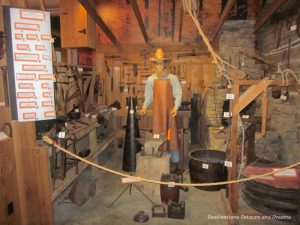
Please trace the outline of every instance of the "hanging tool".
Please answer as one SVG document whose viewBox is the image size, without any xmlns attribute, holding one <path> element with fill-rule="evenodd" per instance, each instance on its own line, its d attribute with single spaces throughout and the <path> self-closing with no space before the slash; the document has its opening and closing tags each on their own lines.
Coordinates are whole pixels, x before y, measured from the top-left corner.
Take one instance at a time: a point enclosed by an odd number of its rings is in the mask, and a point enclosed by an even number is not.
<svg viewBox="0 0 300 225">
<path fill-rule="evenodd" d="M 138 64 L 135 64 L 134 62 L 133 67 L 133 74 L 136 78 L 138 75 Z"/>
<path fill-rule="evenodd" d="M 203 11 L 203 0 L 200 0 L 200 7 L 199 5 L 201 11 L 202 9 Z"/>
<path fill-rule="evenodd" d="M 280 45 L 282 32 L 283 25 L 281 21 L 280 21 L 273 27 L 275 28 L 274 33 L 275 31 L 275 40 L 277 40 L 276 43 L 276 47 L 277 49 Z"/>
<path fill-rule="evenodd" d="M 160 38 L 161 32 L 161 1 L 163 0 L 159 0 L 159 5 L 158 20 L 158 35 Z"/>
<path fill-rule="evenodd" d="M 145 5 L 145 9 L 149 9 L 149 0 L 146 0 L 144 1 Z"/>
<path fill-rule="evenodd" d="M 169 23 L 168 25 L 169 21 L 169 15 L 168 11 L 169 11 L 167 8 L 166 1 L 163 1 L 164 3 L 163 7 L 164 5 L 163 11 L 164 9 L 164 21 L 163 21 L 164 23 L 164 27 L 165 37 L 168 37 L 169 35 L 168 29 Z"/>
<path fill-rule="evenodd" d="M 150 29 L 149 28 L 149 16 L 147 15 L 145 15 L 144 22 L 146 30 Z"/>
<path fill-rule="evenodd" d="M 176 0 L 172 0 L 172 30 L 171 34 L 172 40 L 173 42 L 175 38 L 175 14 Z"/>
<path fill-rule="evenodd" d="M 149 57 L 147 57 L 149 54 L 149 52 L 145 50 L 144 50 L 140 52 L 140 55 L 143 57 L 144 61 L 144 70 L 148 70 L 146 62 L 147 62 L 147 58 Z"/>
<path fill-rule="evenodd" d="M 122 94 L 124 90 L 124 84 L 125 83 L 121 82 L 119 84 L 119 89 Z"/>
<path fill-rule="evenodd" d="M 287 68 L 290 68 L 290 57 L 291 43 L 291 38 L 288 39 L 288 43 L 287 58 Z"/>
<path fill-rule="evenodd" d="M 9 100 L 8 85 L 8 76 L 7 78 L 8 74 L 7 68 L 6 66 L 2 66 L 1 68 L 3 79 L 3 89 L 4 93 L 5 107 L 9 107 Z"/>
<path fill-rule="evenodd" d="M 0 31 L 0 58 L 1 60 L 4 56 L 6 52 L 7 48 L 7 38 L 4 32 L 2 31 Z"/>
</svg>

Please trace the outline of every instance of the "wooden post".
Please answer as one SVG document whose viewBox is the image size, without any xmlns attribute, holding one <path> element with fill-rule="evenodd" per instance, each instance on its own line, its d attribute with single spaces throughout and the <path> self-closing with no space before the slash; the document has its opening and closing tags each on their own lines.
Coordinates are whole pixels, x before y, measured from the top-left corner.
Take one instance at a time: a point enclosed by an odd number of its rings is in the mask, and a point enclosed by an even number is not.
<svg viewBox="0 0 300 225">
<path fill-rule="evenodd" d="M 261 135 L 264 136 L 266 135 L 267 121 L 267 108 L 268 104 L 267 95 L 267 91 L 264 91 L 262 95 L 262 120 Z"/>
<path fill-rule="evenodd" d="M 236 178 L 237 162 L 237 154 L 238 134 L 238 120 L 239 114 L 237 113 L 238 114 L 233 114 L 231 122 L 231 142 L 230 161 L 232 162 L 232 166 L 229 170 L 229 180 L 235 180 Z M 231 206 L 233 213 L 237 212 L 238 206 L 238 201 L 239 195 L 238 184 L 232 184 L 230 185 L 229 186 L 229 197 L 231 201 Z M 241 87 L 237 84 L 233 84 L 232 88 L 232 92 L 234 95 L 234 99 L 232 102 L 232 112 L 234 112 L 238 105 L 239 97 L 239 87 Z"/>
</svg>

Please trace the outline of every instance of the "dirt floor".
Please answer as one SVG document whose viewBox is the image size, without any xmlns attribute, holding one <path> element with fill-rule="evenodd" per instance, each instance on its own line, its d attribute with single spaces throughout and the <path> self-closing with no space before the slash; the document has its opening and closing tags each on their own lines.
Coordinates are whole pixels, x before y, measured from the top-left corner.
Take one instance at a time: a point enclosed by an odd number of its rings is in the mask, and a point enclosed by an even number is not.
<svg viewBox="0 0 300 225">
<path fill-rule="evenodd" d="M 126 186 L 126 184 L 121 184 L 121 177 L 103 171 L 97 170 L 96 195 L 91 198 L 82 206 L 78 206 L 72 203 L 67 197 L 70 188 L 55 201 L 53 206 L 55 217 L 55 225 L 116 225 L 139 224 L 132 219 L 138 211 L 142 210 L 149 215 L 149 220 L 144 224 L 153 225 L 179 225 L 183 224 L 196 225 L 224 225 L 228 224 L 223 209 L 220 191 L 212 192 L 200 190 L 193 187 L 189 188 L 188 192 L 180 191 L 180 201 L 185 201 L 185 219 L 155 218 L 152 217 L 151 208 L 152 205 L 136 188 L 132 187 L 131 194 L 129 194 L 129 188 L 112 207 L 108 207 Z M 250 209 L 241 199 L 240 208 L 254 215 L 259 215 L 258 220 L 243 214 L 234 220 L 239 224 L 243 225 L 252 224 L 279 225 L 290 224 L 270 218 L 264 218 L 257 212 Z M 99 158 L 99 163 L 115 170 L 121 171 L 122 156 L 123 150 L 114 151 L 111 147 L 103 152 Z M 160 204 L 160 196 L 149 196 L 155 202 Z M 184 177 L 184 182 L 189 182 L 189 175 L 187 170 Z"/>
</svg>

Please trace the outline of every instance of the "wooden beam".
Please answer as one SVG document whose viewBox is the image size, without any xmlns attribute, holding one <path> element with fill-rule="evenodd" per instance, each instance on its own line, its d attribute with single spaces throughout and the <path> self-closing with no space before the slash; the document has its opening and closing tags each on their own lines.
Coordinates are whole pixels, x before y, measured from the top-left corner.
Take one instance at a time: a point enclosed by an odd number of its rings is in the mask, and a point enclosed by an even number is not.
<svg viewBox="0 0 300 225">
<path fill-rule="evenodd" d="M 234 83 L 239 85 L 242 86 L 242 85 L 245 86 L 257 85 L 258 84 L 262 81 L 260 80 L 235 80 Z M 283 81 L 281 80 L 272 80 L 272 84 L 271 82 L 270 86 L 285 86 L 287 85 L 282 85 Z"/>
<path fill-rule="evenodd" d="M 263 95 L 262 93 L 262 122 L 261 131 L 261 135 L 264 136 L 266 135 L 267 121 L 267 110 L 268 102 L 267 95 L 267 91 L 264 91 Z"/>
<path fill-rule="evenodd" d="M 223 206 L 224 210 L 226 216 L 228 216 L 227 223 L 228 221 L 228 225 L 236 225 L 235 220 L 234 220 L 230 218 L 234 215 L 232 211 L 230 203 L 227 197 L 226 196 L 226 192 L 223 188 L 221 191 L 221 201 L 223 202 Z"/>
<path fill-rule="evenodd" d="M 149 40 L 147 33 L 142 17 L 136 0 L 129 0 L 129 1 L 134 13 L 140 28 L 143 35 L 143 37 L 146 43 L 148 43 L 148 38 Z"/>
<path fill-rule="evenodd" d="M 223 11 L 218 24 L 216 29 L 212 37 L 212 42 L 216 42 L 214 41 L 216 40 L 219 33 L 223 25 L 229 14 L 235 3 L 235 0 L 228 0 L 226 5 Z"/>
<path fill-rule="evenodd" d="M 171 52 L 176 52 L 189 53 L 194 50 L 195 54 L 201 53 L 206 54 L 208 53 L 208 51 L 206 45 L 202 44 L 187 44 L 179 43 L 181 44 L 171 43 L 167 44 L 162 42 L 156 43 L 151 42 L 151 46 L 150 44 L 143 43 L 141 44 L 122 44 L 122 49 L 115 47 L 117 46 L 107 45 L 98 45 L 96 50 L 100 53 L 110 54 L 123 53 L 136 53 L 144 50 L 152 52 L 154 52 L 157 47 L 163 48 L 162 49 L 166 52 L 170 53 Z"/>
<path fill-rule="evenodd" d="M 262 80 L 256 85 L 254 85 L 247 89 L 240 97 L 237 103 L 233 109 L 233 116 L 238 115 L 241 110 L 242 110 L 251 102 L 263 92 L 267 87 L 273 83 L 273 81 L 271 80 Z"/>
<path fill-rule="evenodd" d="M 96 12 L 95 7 L 90 4 L 89 1 L 85 0 L 78 0 L 79 2 L 86 10 L 91 17 L 103 31 L 114 45 L 116 46 L 120 46 L 119 45 L 116 38 L 112 32 L 107 26 L 103 20 L 99 15 L 97 11 Z"/>
<path fill-rule="evenodd" d="M 273 1 L 273 3 L 268 6 L 265 10 L 263 10 L 261 14 L 257 20 L 254 27 L 254 33 L 258 31 L 268 20 L 282 5 L 288 1 L 289 0 L 275 0 L 277 1 Z"/>
<path fill-rule="evenodd" d="M 245 52 L 239 51 L 239 53 L 244 55 L 249 58 L 251 58 L 255 60 L 259 61 L 268 65 L 272 67 L 277 68 L 278 65 L 275 63 L 263 57 L 256 53 L 253 55 L 251 55 Z"/>
</svg>

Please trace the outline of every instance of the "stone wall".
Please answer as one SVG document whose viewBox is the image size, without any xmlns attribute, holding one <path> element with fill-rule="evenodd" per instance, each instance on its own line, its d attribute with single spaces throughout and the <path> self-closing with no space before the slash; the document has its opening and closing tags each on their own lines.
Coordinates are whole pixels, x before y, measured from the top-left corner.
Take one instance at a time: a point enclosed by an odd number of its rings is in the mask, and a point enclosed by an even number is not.
<svg viewBox="0 0 300 225">
<path fill-rule="evenodd" d="M 261 70 L 261 65 L 256 63 L 253 59 L 249 59 L 239 52 L 243 52 L 254 55 L 255 49 L 255 37 L 253 33 L 254 27 L 254 21 L 248 20 L 232 20 L 224 23 L 219 42 L 219 53 L 222 59 L 239 68 L 246 72 L 247 79 L 260 79 L 263 74 L 263 70 Z M 223 116 L 222 111 L 223 102 L 225 99 L 226 93 L 230 93 L 231 90 L 225 88 L 224 80 L 218 73 L 217 75 L 218 79 L 210 89 L 209 88 L 206 94 L 206 103 L 205 108 L 207 131 L 207 147 L 210 149 L 214 149 L 225 150 L 227 146 L 229 136 L 229 132 L 225 128 L 224 132 L 220 133 L 219 127 L 222 126 L 221 121 Z"/>
<path fill-rule="evenodd" d="M 295 72 L 300 72 L 300 39 L 295 30 L 291 29 L 291 26 L 296 24 L 295 18 L 291 15 L 289 10 L 285 11 L 292 17 L 286 18 L 277 23 L 272 24 L 270 19 L 256 34 L 257 44 L 257 48 L 260 55 L 274 63 L 279 63 L 286 67 L 288 66 Z M 277 132 L 282 142 L 281 150 L 279 156 L 280 160 L 288 164 L 300 161 L 300 99 L 299 94 L 290 87 L 289 92 L 290 97 L 288 101 L 284 102 L 280 99 L 276 99 L 272 98 L 269 92 L 269 102 L 268 111 L 269 115 L 268 122 L 268 130 Z M 267 68 L 266 74 L 278 79 L 282 79 L 279 74 L 275 75 L 277 68 Z M 286 91 L 284 87 L 281 91 Z M 288 49 L 290 41 L 290 50 Z M 284 13 L 283 9 L 280 13 Z M 278 26 L 282 26 L 280 30 Z M 290 52 L 290 56 L 288 56 L 288 52 Z M 285 5 L 288 6 L 289 2 Z"/>
<path fill-rule="evenodd" d="M 232 21 L 227 21 L 224 23 L 222 32 L 220 37 L 219 46 L 219 52 L 221 56 L 224 60 L 241 69 L 246 72 L 247 79 L 261 79 L 264 75 L 261 64 L 250 58 L 244 56 L 241 52 L 245 53 L 249 55 L 254 55 L 255 51 L 255 41 L 254 28 L 255 20 L 234 20 Z"/>
<path fill-rule="evenodd" d="M 271 97 L 273 96 L 268 96 L 269 101 L 268 114 L 269 121 L 268 122 L 268 129 L 272 130 L 277 132 L 282 142 L 282 150 L 280 153 L 280 159 L 286 163 L 291 164 L 300 161 L 300 97 L 297 92 L 289 91 L 289 98 L 287 102 L 280 99 L 275 99 Z"/>
<path fill-rule="evenodd" d="M 289 91 L 290 98 L 286 103 L 279 99 L 274 99 L 271 95 L 271 88 L 268 88 L 268 110 L 267 133 L 265 137 L 261 136 L 260 132 L 256 132 L 255 151 L 256 155 L 260 158 L 273 161 L 280 160 L 288 164 L 294 163 L 300 161 L 300 98 L 297 92 Z M 241 69 L 246 72 L 246 79 L 259 79 L 263 78 L 266 71 L 264 71 L 264 65 L 252 59 L 245 57 L 241 52 L 252 55 L 256 52 L 255 45 L 256 41 L 260 47 L 259 43 L 265 36 L 260 33 L 257 37 L 257 41 L 253 29 L 255 21 L 226 21 L 220 36 L 219 47 L 219 54 L 224 60 Z M 222 106 L 227 92 L 229 93 L 231 89 L 225 89 L 219 88 L 222 86 L 221 77 L 218 75 L 218 79 L 214 84 L 207 92 L 205 109 L 207 130 L 207 148 L 225 150 L 227 146 L 229 136 L 227 130 L 220 132 L 219 127 L 221 127 L 222 111 Z M 257 112 L 255 116 L 260 117 L 261 108 L 260 104 L 261 100 L 259 97 L 256 102 Z"/>
</svg>

